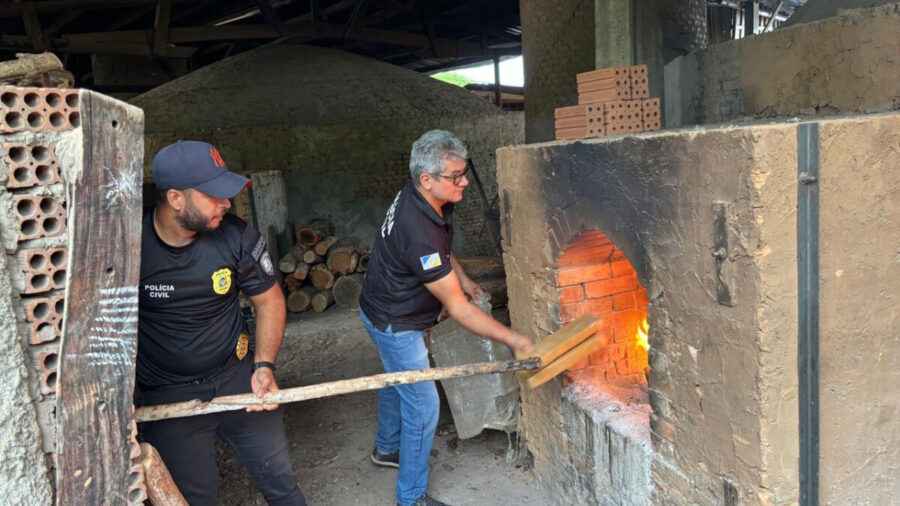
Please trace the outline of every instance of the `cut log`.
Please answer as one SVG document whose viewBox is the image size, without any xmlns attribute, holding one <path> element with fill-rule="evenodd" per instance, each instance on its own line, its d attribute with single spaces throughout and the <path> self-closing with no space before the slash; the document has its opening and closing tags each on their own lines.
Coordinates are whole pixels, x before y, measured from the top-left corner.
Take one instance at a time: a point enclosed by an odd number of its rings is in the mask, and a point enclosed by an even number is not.
<svg viewBox="0 0 900 506">
<path fill-rule="evenodd" d="M 155 448 L 147 443 L 140 443 L 141 454 L 138 460 L 143 468 L 145 484 L 150 500 L 154 506 L 187 506 L 188 503 L 178 489 L 170 473 Z"/>
<path fill-rule="evenodd" d="M 315 312 L 320 313 L 324 311 L 334 303 L 334 299 L 333 295 L 331 291 L 322 291 L 315 294 L 312 298 L 311 304 Z"/>
<path fill-rule="evenodd" d="M 335 273 L 329 270 L 325 264 L 320 263 L 313 266 L 310 271 L 309 278 L 314 287 L 321 291 L 327 290 L 333 287 L 335 280 Z"/>
<path fill-rule="evenodd" d="M 297 259 L 290 253 L 283 256 L 278 262 L 278 267 L 281 272 L 287 274 L 292 274 L 296 269 Z"/>
<path fill-rule="evenodd" d="M 297 241 L 302 244 L 309 246 L 313 246 L 326 237 L 334 234 L 334 226 L 330 221 L 323 219 L 315 219 L 308 226 L 302 228 L 297 231 Z"/>
<path fill-rule="evenodd" d="M 338 238 L 335 236 L 328 236 L 318 242 L 314 247 L 315 253 L 323 257 L 326 256 L 328 251 L 332 246 L 338 242 Z"/>
<path fill-rule="evenodd" d="M 292 276 L 299 280 L 305 280 L 308 276 L 310 268 L 310 265 L 304 262 L 298 262 L 295 270 Z"/>
<path fill-rule="evenodd" d="M 356 272 L 363 273 L 367 272 L 368 264 L 372 253 L 367 252 L 359 255 L 358 263 L 357 267 Z"/>
<path fill-rule="evenodd" d="M 310 307 L 313 295 L 317 293 L 316 289 L 311 285 L 304 285 L 297 290 L 290 293 L 288 296 L 286 301 L 288 310 L 292 312 L 302 312 L 307 311 Z"/>
<path fill-rule="evenodd" d="M 326 266 L 337 274 L 343 275 L 354 272 L 357 267 L 359 257 L 358 248 L 358 241 L 349 237 L 348 240 L 342 242 L 332 247 L 328 252 L 326 260 Z"/>
<path fill-rule="evenodd" d="M 316 253 L 314 249 L 310 249 L 305 252 L 303 256 L 302 261 L 310 265 L 318 264 L 323 262 L 324 257 Z"/>
<path fill-rule="evenodd" d="M 50 52 L 46 52 L 38 54 L 21 53 L 16 55 L 17 59 L 6 61 L 0 63 L 0 81 L 6 82 L 14 79 L 12 78 L 25 78 L 35 76 L 52 71 L 63 69 L 63 64 L 56 55 Z"/>
<path fill-rule="evenodd" d="M 298 290 L 302 284 L 302 281 L 297 279 L 293 276 L 285 276 L 285 287 L 289 293 Z"/>
<path fill-rule="evenodd" d="M 303 261 L 304 254 L 310 249 L 308 246 L 298 243 L 293 246 L 291 250 L 291 254 L 295 257 L 295 259 L 299 262 Z"/>
<path fill-rule="evenodd" d="M 335 282 L 332 293 L 334 297 L 335 303 L 343 307 L 355 309 L 359 306 L 359 298 L 363 287 L 364 277 L 360 274 L 352 274 L 338 278 Z"/>
</svg>

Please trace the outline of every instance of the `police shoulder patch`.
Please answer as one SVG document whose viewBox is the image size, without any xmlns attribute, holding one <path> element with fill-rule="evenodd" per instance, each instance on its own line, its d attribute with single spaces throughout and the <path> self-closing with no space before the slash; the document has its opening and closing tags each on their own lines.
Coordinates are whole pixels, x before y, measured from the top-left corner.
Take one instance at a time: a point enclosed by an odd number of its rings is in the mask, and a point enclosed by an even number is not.
<svg viewBox="0 0 900 506">
<path fill-rule="evenodd" d="M 214 293 L 221 295 L 227 294 L 231 286 L 231 271 L 229 268 L 225 267 L 214 272 L 211 277 L 213 284 Z"/>
<path fill-rule="evenodd" d="M 251 255 L 254 260 L 260 260 L 262 254 L 265 249 L 266 243 L 264 237 L 260 236 L 256 244 L 251 252 Z"/>
<path fill-rule="evenodd" d="M 274 267 L 270 257 L 267 251 L 264 251 L 261 256 L 259 260 L 259 264 L 265 273 L 270 276 L 274 275 Z"/>
<path fill-rule="evenodd" d="M 420 257 L 420 260 L 423 270 L 429 270 L 437 267 L 442 265 L 441 259 L 439 253 L 434 253 Z"/>
</svg>

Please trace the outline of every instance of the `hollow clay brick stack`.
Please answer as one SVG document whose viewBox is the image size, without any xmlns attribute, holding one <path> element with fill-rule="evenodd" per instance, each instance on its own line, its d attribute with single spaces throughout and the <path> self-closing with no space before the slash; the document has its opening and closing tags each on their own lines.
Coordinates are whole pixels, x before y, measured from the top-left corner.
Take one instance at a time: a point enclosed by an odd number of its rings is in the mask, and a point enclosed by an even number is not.
<svg viewBox="0 0 900 506">
<path fill-rule="evenodd" d="M 661 126 L 660 105 L 660 98 L 650 98 L 646 64 L 631 66 L 614 67 L 577 74 L 578 98 L 579 105 L 556 108 L 555 113 L 556 139 L 574 139 L 659 130 Z"/>
</svg>

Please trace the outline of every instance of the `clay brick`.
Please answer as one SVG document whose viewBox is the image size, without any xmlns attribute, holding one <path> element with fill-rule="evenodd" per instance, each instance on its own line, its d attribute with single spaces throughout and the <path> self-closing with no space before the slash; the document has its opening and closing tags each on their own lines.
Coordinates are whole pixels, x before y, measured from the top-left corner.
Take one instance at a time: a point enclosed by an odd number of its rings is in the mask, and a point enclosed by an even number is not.
<svg viewBox="0 0 900 506">
<path fill-rule="evenodd" d="M 618 277 L 606 279 L 599 278 L 595 281 L 587 282 L 589 279 L 584 279 L 585 285 L 585 293 L 588 298 L 598 298 L 625 292 L 637 289 L 639 285 L 635 277 Z M 562 282 L 558 283 L 562 286 Z"/>
<path fill-rule="evenodd" d="M 0 86 L 0 131 L 7 133 L 26 131 L 38 132 L 67 130 L 80 125 L 80 114 L 77 90 L 70 90 L 47 88 L 23 88 L 7 86 Z"/>
<path fill-rule="evenodd" d="M 613 301 L 613 309 L 617 311 L 625 309 L 630 309 L 636 307 L 635 297 L 633 293 L 626 293 L 614 296 Z"/>
<path fill-rule="evenodd" d="M 61 289 L 65 287 L 66 277 L 67 253 L 66 248 L 54 248 L 45 250 L 38 249 L 30 250 L 23 250 L 19 252 L 19 261 L 25 275 L 26 283 L 24 294 L 42 293 L 54 289 Z"/>
<path fill-rule="evenodd" d="M 579 93 L 578 98 L 579 104 L 604 103 L 612 101 L 622 100 L 631 98 L 631 94 L 630 87 L 619 87 L 608 89 L 583 93 Z"/>
<path fill-rule="evenodd" d="M 573 249 L 566 250 L 559 260 L 558 265 L 559 268 L 566 267 L 581 266 L 602 263 L 607 263 L 614 247 L 610 245 L 595 247 L 573 247 Z"/>
<path fill-rule="evenodd" d="M 47 395 L 54 394 L 56 390 L 57 371 L 59 360 L 59 346 L 50 346 L 35 351 L 34 355 L 36 364 L 35 365 L 40 377 L 40 389 L 43 394 Z"/>
<path fill-rule="evenodd" d="M 596 280 L 603 280 L 611 277 L 611 271 L 608 262 L 602 264 L 598 264 L 575 267 L 560 268 L 557 273 L 557 282 L 558 286 L 565 286 L 588 282 Z M 598 296 L 591 298 L 600 298 Z M 610 294 L 604 294 L 603 296 Z"/>
<path fill-rule="evenodd" d="M 574 116 L 584 116 L 586 113 L 586 109 L 584 105 L 574 105 L 572 106 L 568 106 L 556 108 L 554 111 L 554 117 L 556 119 Z"/>
<path fill-rule="evenodd" d="M 571 321 L 586 314 L 597 315 L 604 315 L 611 312 L 612 305 L 611 298 L 606 298 L 602 299 L 596 299 L 566 304 L 561 304 L 560 309 L 560 320 L 564 322 Z"/>
<path fill-rule="evenodd" d="M 31 187 L 41 183 L 45 185 L 61 182 L 58 165 L 54 149 L 38 145 L 32 146 L 20 143 L 3 143 L 2 148 L 4 159 L 8 168 L 7 187 L 14 189 Z"/>
<path fill-rule="evenodd" d="M 636 274 L 635 271 L 628 260 L 623 258 L 623 259 L 612 261 L 611 264 L 612 277 L 632 276 Z"/>
<path fill-rule="evenodd" d="M 566 304 L 578 302 L 584 300 L 584 296 L 583 287 L 580 285 L 561 287 L 559 299 L 560 304 Z"/>
<path fill-rule="evenodd" d="M 576 74 L 576 82 L 580 84 L 581 83 L 598 80 L 602 80 L 612 78 L 619 78 L 628 79 L 630 76 L 630 67 L 626 66 L 620 66 L 618 67 L 612 67 L 586 72 Z"/>
<path fill-rule="evenodd" d="M 579 94 L 605 90 L 624 88 L 630 86 L 632 81 L 628 78 L 620 77 L 611 77 L 607 78 L 583 82 L 577 84 L 577 91 Z"/>
<path fill-rule="evenodd" d="M 144 470 L 142 465 L 138 463 L 133 465 L 130 470 L 128 481 L 127 502 L 130 505 L 142 505 L 148 498 L 145 482 Z"/>
<path fill-rule="evenodd" d="M 57 236 L 65 233 L 65 207 L 52 196 L 14 195 L 13 200 L 13 205 L 20 226 L 19 241 L 45 237 Z"/>
<path fill-rule="evenodd" d="M 604 324 L 608 327 L 616 328 L 621 327 L 630 327 L 630 337 L 632 340 L 642 314 L 635 310 L 626 310 L 624 311 L 613 312 L 605 317 Z"/>
<path fill-rule="evenodd" d="M 587 129 L 580 127 L 576 127 L 572 128 L 565 128 L 556 130 L 556 139 L 558 140 L 579 139 L 586 138 L 587 134 Z"/>
<path fill-rule="evenodd" d="M 567 116 L 569 117 L 559 118 L 555 120 L 555 127 L 557 130 L 561 129 L 578 127 L 581 128 L 587 128 L 588 123 L 586 116 Z"/>
<path fill-rule="evenodd" d="M 52 341 L 60 336 L 62 315 L 64 304 L 64 295 L 58 295 L 50 297 L 27 299 L 23 299 L 26 311 L 26 319 L 30 324 L 29 340 L 31 344 L 39 344 Z"/>
</svg>

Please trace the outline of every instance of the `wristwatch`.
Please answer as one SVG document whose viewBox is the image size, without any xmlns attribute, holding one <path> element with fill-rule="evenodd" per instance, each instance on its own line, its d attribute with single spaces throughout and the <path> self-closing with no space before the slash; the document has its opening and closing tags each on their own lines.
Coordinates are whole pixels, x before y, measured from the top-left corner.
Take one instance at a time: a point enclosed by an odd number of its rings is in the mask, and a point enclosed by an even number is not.
<svg viewBox="0 0 900 506">
<path fill-rule="evenodd" d="M 254 372 L 259 369 L 262 368 L 267 368 L 271 369 L 273 373 L 276 371 L 276 367 L 274 363 L 263 361 L 259 361 L 261 362 L 256 362 L 253 364 L 252 371 Z"/>
</svg>

